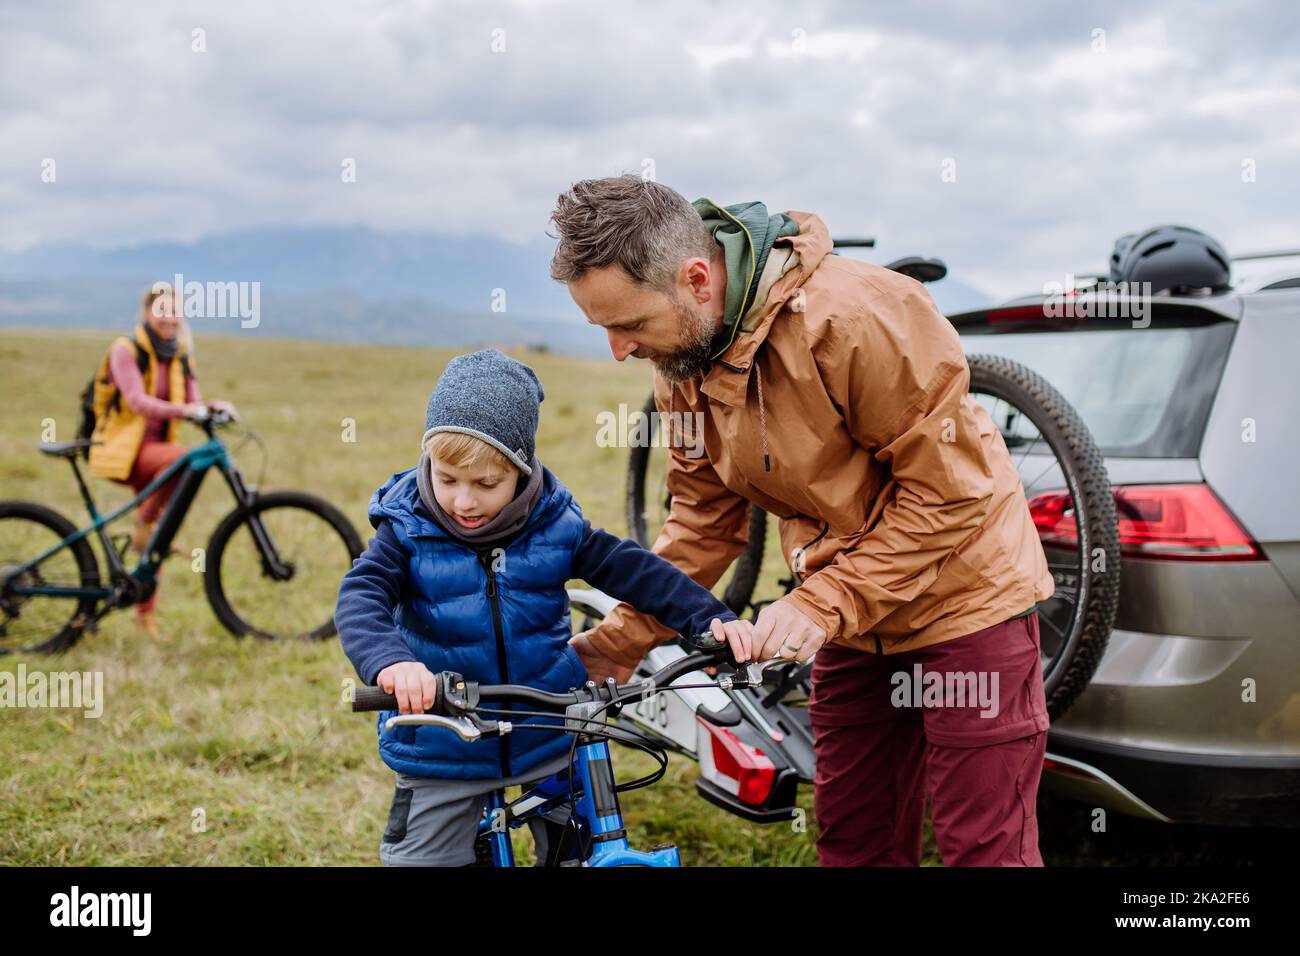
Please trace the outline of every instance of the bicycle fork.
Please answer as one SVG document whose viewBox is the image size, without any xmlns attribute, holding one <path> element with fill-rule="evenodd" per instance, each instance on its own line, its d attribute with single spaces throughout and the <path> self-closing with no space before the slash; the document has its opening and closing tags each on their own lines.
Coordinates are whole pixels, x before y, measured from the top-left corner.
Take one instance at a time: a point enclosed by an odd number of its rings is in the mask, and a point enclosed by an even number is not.
<svg viewBox="0 0 1300 956">
<path fill-rule="evenodd" d="M 585 860 L 566 861 L 567 865 L 680 867 L 680 857 L 676 846 L 663 844 L 646 851 L 635 850 L 630 847 L 616 790 L 609 745 L 605 739 L 578 732 L 574 764 L 571 768 L 574 805 L 566 809 L 568 814 L 588 824 L 590 853 Z M 512 803 L 507 805 L 500 789 L 489 794 L 480 832 L 488 832 L 495 866 L 513 866 L 514 856 L 509 834 L 515 819 L 554 799 L 567 797 L 571 779 L 563 774 L 555 774 Z M 566 724 L 575 729 L 588 727 L 603 717 L 604 703 L 592 702 L 572 705 L 566 711 Z"/>
</svg>

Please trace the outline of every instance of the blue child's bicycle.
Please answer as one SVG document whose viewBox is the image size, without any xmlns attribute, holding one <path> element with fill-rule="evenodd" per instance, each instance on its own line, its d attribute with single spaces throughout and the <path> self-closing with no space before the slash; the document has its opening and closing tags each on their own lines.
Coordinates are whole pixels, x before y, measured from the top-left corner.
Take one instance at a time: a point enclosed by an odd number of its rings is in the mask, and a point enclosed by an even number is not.
<svg viewBox="0 0 1300 956">
<path fill-rule="evenodd" d="M 574 734 L 568 768 L 529 787 L 516 800 L 506 803 L 504 789 L 489 793 L 475 846 L 479 866 L 514 867 L 510 830 L 528 824 L 535 837 L 537 866 L 681 866 L 677 847 L 666 843 L 641 851 L 629 845 L 617 793 L 653 784 L 663 777 L 667 764 L 666 752 L 632 729 L 607 725 L 627 702 L 640 701 L 698 668 L 725 662 L 735 666 L 729 646 L 707 634 L 682 639 L 692 651 L 643 680 L 618 686 L 611 677 L 602 686 L 592 682 L 564 693 L 546 692 L 518 684 L 486 685 L 470 681 L 451 671 L 440 672 L 434 708 L 428 713 L 397 715 L 385 722 L 388 728 L 404 725 L 429 725 L 447 728 L 468 742 L 512 732 L 513 724 L 500 718 L 482 719 L 484 714 L 554 717 L 557 722 L 547 727 Z M 622 784 L 616 783 L 608 742 L 613 739 L 653 754 L 660 765 L 653 774 Z M 351 708 L 356 712 L 397 710 L 396 697 L 374 686 L 355 689 Z M 748 686 L 748 681 L 761 681 L 762 665 L 749 664 L 720 678 L 729 686 Z M 517 703 L 546 710 L 505 711 L 485 705 Z"/>
<path fill-rule="evenodd" d="M 334 635 L 333 611 L 338 581 L 363 549 L 354 525 L 335 507 L 312 495 L 289 491 L 263 493 L 245 482 L 215 430 L 233 421 L 228 412 L 218 410 L 195 422 L 208 434 L 208 441 L 185 452 L 128 503 L 101 517 L 75 460 L 94 440 L 86 439 L 40 445 L 42 453 L 69 461 L 92 523 L 80 530 L 62 515 L 38 502 L 0 501 L 0 651 L 56 652 L 66 649 L 107 613 L 145 601 L 157 586 L 159 570 L 208 470 L 219 470 L 234 496 L 236 506 L 217 526 L 205 549 L 196 549 L 190 557 L 192 569 L 203 574 L 206 596 L 220 622 L 236 636 L 325 638 Z M 111 540 L 106 527 L 173 478 L 177 482 L 136 567 L 128 570 L 125 558 L 129 534 Z M 101 542 L 109 570 L 104 581 L 89 540 L 94 533 Z"/>
</svg>

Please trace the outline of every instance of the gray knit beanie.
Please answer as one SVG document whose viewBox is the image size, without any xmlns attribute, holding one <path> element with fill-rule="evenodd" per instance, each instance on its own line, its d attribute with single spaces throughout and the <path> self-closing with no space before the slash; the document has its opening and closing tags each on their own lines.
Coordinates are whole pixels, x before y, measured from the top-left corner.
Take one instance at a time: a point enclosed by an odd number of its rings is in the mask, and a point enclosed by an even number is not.
<svg viewBox="0 0 1300 956">
<path fill-rule="evenodd" d="M 422 447 L 431 435 L 441 432 L 453 432 L 472 435 L 495 447 L 514 463 L 524 475 L 531 475 L 539 416 L 539 406 L 544 397 L 542 386 L 532 369 L 494 349 L 486 349 L 458 356 L 450 361 L 436 385 L 428 404 Z"/>
</svg>

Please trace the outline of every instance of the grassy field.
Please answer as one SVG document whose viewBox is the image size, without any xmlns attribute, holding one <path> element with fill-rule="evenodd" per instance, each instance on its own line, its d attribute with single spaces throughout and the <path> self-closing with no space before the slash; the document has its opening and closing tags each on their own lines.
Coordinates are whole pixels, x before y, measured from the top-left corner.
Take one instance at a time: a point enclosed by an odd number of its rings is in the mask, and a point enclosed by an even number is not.
<svg viewBox="0 0 1300 956">
<path fill-rule="evenodd" d="M 392 775 L 377 757 L 373 718 L 349 714 L 341 701 L 342 681 L 355 677 L 337 642 L 272 644 L 232 639 L 213 618 L 199 578 L 181 558 L 167 564 L 159 606 L 160 638 L 137 631 L 131 612 L 115 614 L 62 658 L 16 655 L 4 658 L 3 669 L 103 671 L 107 703 L 98 721 L 56 710 L 8 709 L 0 714 L 0 864 L 374 864 L 392 790 Z M 415 465 L 428 394 L 453 351 L 200 335 L 196 363 L 206 399 L 232 399 L 270 452 L 263 488 L 310 490 L 343 508 L 366 540 L 371 533 L 364 510 L 371 493 L 389 474 Z M 39 500 L 83 524 L 85 515 L 67 465 L 35 451 L 50 418 L 60 440 L 75 436 L 77 396 L 111 338 L 110 332 L 4 331 L 0 339 L 0 375 L 6 412 L 0 422 L 0 498 Z M 623 496 L 626 450 L 596 445 L 596 414 L 625 402 L 636 409 L 650 389 L 649 366 L 521 354 L 538 373 L 548 394 L 542 409 L 538 456 L 570 487 L 593 523 L 624 535 Z M 807 832 L 743 822 L 696 797 L 694 764 L 675 756 L 662 783 L 623 796 L 633 845 L 676 842 L 689 865 L 816 865 L 811 789 L 800 794 L 809 822 Z M 1088 808 L 1044 799 L 1040 812 L 1043 853 L 1049 864 L 1250 862 L 1251 854 L 1279 844 L 1267 835 L 1170 828 L 1117 820 L 1109 837 L 1091 833 Z M 210 475 L 178 539 L 183 551 L 202 546 L 232 501 L 222 482 Z M 650 759 L 620 746 L 615 759 L 623 780 L 652 770 Z M 759 594 L 776 596 L 779 559 L 772 533 Z M 125 488 L 99 480 L 92 486 L 102 508 L 129 500 Z M 250 445 L 235 455 L 251 481 L 259 474 L 260 454 Z M 939 862 L 927 823 L 924 861 Z M 355 441 L 344 441 L 345 419 L 355 421 Z M 202 435 L 188 425 L 183 441 L 194 444 Z"/>
<path fill-rule="evenodd" d="M 4 669 L 103 671 L 107 700 L 103 717 L 94 721 L 59 710 L 9 709 L 0 715 L 0 862 L 24 864 L 373 864 L 392 792 L 392 775 L 377 757 L 373 717 L 350 714 L 341 702 L 342 680 L 355 677 L 336 640 L 319 644 L 236 641 L 219 626 L 187 561 L 174 557 L 165 567 L 158 612 L 162 635 L 154 640 L 136 629 L 132 612 L 113 614 L 62 658 L 16 655 L 5 658 Z M 206 399 L 230 398 L 265 442 L 269 455 L 264 488 L 309 490 L 339 505 L 367 540 L 366 502 L 383 479 L 415 464 L 428 395 L 453 351 L 353 346 L 235 336 L 201 336 L 195 361 Z M 58 440 L 74 437 L 78 393 L 112 337 L 106 332 L 4 331 L 0 370 L 6 408 L 0 435 L 0 498 L 41 500 L 80 524 L 87 520 L 68 466 L 35 451 L 47 419 L 54 419 Z M 570 487 L 593 523 L 624 535 L 623 497 L 626 450 L 596 446 L 596 413 L 625 401 L 637 409 L 649 389 L 649 366 L 522 354 L 546 388 L 538 455 Z M 694 764 L 674 757 L 664 782 L 624 796 L 634 846 L 674 840 L 690 864 L 816 864 L 813 833 L 749 824 L 708 805 L 694 794 Z M 232 503 L 228 489 L 211 474 L 177 540 L 184 553 L 203 544 Z M 616 755 L 619 772 L 628 780 L 653 768 L 650 758 L 620 747 Z M 100 480 L 91 485 L 101 508 L 130 499 L 126 488 Z M 250 481 L 259 473 L 260 453 L 251 444 L 235 454 Z M 355 420 L 355 442 L 343 441 L 345 419 Z M 196 444 L 202 433 L 187 425 L 183 442 Z M 768 590 L 774 589 L 776 557 L 769 563 Z M 206 829 L 194 833 L 199 808 Z M 811 792 L 801 801 L 811 816 Z"/>
</svg>

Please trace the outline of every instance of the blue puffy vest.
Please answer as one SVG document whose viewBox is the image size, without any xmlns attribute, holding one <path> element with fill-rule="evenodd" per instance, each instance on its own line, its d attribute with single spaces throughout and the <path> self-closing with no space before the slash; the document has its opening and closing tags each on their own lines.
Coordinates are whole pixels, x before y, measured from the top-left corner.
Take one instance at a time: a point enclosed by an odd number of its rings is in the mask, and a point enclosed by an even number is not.
<svg viewBox="0 0 1300 956">
<path fill-rule="evenodd" d="M 574 555 L 583 540 L 584 521 L 576 500 L 549 469 L 544 468 L 543 490 L 524 527 L 505 548 L 481 554 L 445 532 L 432 519 L 419 499 L 415 468 L 394 475 L 373 494 L 367 513 L 373 527 L 387 519 L 408 556 L 406 593 L 393 618 L 415 657 L 433 671 L 451 670 L 480 683 L 514 683 L 562 693 L 587 681 L 587 672 L 568 642 L 572 634 L 566 584 L 570 580 Z M 412 776 L 466 779 L 504 778 L 527 770 L 569 749 L 572 737 L 555 731 L 530 729 L 529 724 L 557 726 L 563 719 L 498 716 L 515 724 L 513 733 L 469 743 L 445 728 L 401 726 L 388 733 L 382 725 L 396 711 L 386 711 L 379 716 L 379 745 L 381 757 L 389 767 Z"/>
</svg>

